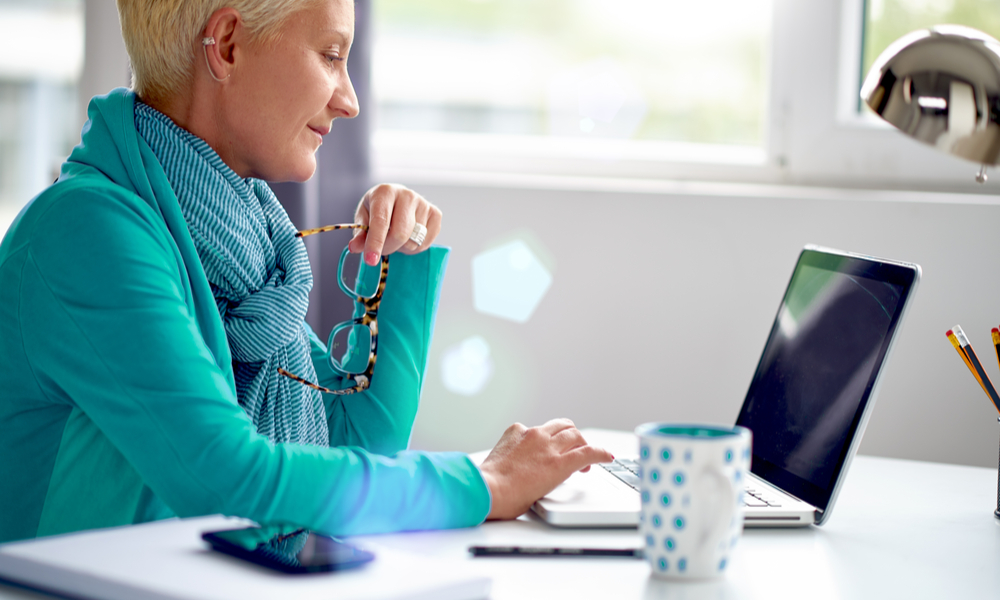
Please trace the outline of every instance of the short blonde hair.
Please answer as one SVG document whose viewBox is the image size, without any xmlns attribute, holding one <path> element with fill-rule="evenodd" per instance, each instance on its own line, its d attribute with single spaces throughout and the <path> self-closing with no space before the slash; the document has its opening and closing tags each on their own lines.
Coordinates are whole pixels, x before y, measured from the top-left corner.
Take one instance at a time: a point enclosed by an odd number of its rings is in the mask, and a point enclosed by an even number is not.
<svg viewBox="0 0 1000 600">
<path fill-rule="evenodd" d="M 230 7 L 238 11 L 252 40 L 266 43 L 277 38 L 282 23 L 295 12 L 316 4 L 321 0 L 117 0 L 121 28 L 132 71 L 132 88 L 141 97 L 169 97 L 183 89 L 192 80 L 196 48 L 200 47 L 202 32 L 212 14 L 221 8 Z"/>
</svg>

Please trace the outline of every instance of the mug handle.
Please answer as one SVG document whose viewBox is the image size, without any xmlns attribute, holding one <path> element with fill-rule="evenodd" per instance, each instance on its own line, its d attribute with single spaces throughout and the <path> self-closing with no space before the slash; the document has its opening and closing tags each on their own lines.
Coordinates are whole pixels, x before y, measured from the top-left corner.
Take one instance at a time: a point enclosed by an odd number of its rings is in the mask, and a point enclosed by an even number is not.
<svg viewBox="0 0 1000 600">
<path fill-rule="evenodd" d="M 705 466 L 698 479 L 698 487 L 704 489 L 704 487 L 710 485 L 714 488 L 711 493 L 699 494 L 700 497 L 718 499 L 702 508 L 712 514 L 722 513 L 725 518 L 711 519 L 708 526 L 700 533 L 698 541 L 698 552 L 702 551 L 717 544 L 728 532 L 736 509 L 736 490 L 732 482 L 716 470 Z M 721 507 L 718 502 L 722 503 Z"/>
</svg>

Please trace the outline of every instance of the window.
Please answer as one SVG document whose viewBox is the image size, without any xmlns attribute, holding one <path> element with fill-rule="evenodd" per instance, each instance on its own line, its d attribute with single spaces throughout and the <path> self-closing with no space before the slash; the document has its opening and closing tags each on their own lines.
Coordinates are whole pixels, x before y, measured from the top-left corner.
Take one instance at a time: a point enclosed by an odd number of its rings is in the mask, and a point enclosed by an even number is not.
<svg viewBox="0 0 1000 600">
<path fill-rule="evenodd" d="M 935 189 L 997 193 L 1000 177 L 980 188 L 973 181 L 975 167 L 917 143 L 860 110 L 859 88 L 868 65 L 901 30 L 947 20 L 971 19 L 979 29 L 991 27 L 980 15 L 1000 16 L 986 0 L 802 0 L 680 2 L 645 0 L 381 0 L 375 3 L 373 85 L 378 113 L 373 138 L 374 166 L 378 177 L 414 181 L 508 182 L 511 174 L 527 176 L 531 184 L 562 185 L 548 176 L 588 179 L 698 180 Z M 899 16 L 914 7 L 926 9 L 919 18 Z"/>
<path fill-rule="evenodd" d="M 705 145 L 725 145 L 738 149 L 720 152 L 738 162 L 761 162 L 765 138 L 768 50 L 771 22 L 771 0 L 712 0 L 704 2 L 665 0 L 382 0 L 375 3 L 373 86 L 377 108 L 376 127 L 382 139 L 407 140 L 406 133 L 423 132 L 454 135 L 420 136 L 420 145 L 436 139 L 443 145 L 480 143 L 467 134 L 491 134 L 493 149 L 507 143 L 514 154 L 527 146 L 548 154 L 591 152 L 617 159 L 629 155 L 629 145 L 615 142 L 638 141 L 645 154 L 680 157 L 706 154 Z"/>
<path fill-rule="evenodd" d="M 702 2 L 667 0 L 381 0 L 376 3 L 376 48 L 373 71 L 380 129 L 419 130 L 677 141 L 762 146 L 766 77 L 766 47 L 770 25 L 770 0 L 713 0 Z"/>
<path fill-rule="evenodd" d="M 0 232 L 4 231 L 25 203 L 55 179 L 59 166 L 79 139 L 76 86 L 83 64 L 83 8 L 81 0 L 0 0 Z M 39 32 L 44 32 L 45 41 L 39 39 Z"/>
</svg>

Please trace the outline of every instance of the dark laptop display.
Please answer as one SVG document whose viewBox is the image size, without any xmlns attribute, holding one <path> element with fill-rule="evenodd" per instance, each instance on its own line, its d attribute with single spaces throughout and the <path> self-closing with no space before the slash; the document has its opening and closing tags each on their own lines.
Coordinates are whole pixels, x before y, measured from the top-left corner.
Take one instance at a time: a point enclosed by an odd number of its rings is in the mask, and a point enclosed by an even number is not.
<svg viewBox="0 0 1000 600">
<path fill-rule="evenodd" d="M 860 441 L 882 363 L 890 347 L 905 306 L 919 276 L 919 267 L 857 256 L 805 248 L 789 284 L 736 424 L 754 431 L 752 471 L 761 478 L 824 511 L 837 491 L 839 476 L 853 454 L 852 444 Z"/>
</svg>

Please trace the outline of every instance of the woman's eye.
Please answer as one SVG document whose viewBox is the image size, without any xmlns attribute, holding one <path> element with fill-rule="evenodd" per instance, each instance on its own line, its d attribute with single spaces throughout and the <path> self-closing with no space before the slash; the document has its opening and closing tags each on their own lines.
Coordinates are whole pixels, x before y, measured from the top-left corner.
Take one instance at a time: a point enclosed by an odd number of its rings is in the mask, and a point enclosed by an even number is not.
<svg viewBox="0 0 1000 600">
<path fill-rule="evenodd" d="M 331 54 L 327 54 L 326 56 L 327 60 L 331 62 L 336 61 L 342 61 L 345 59 L 344 58 L 337 55 Z"/>
</svg>

